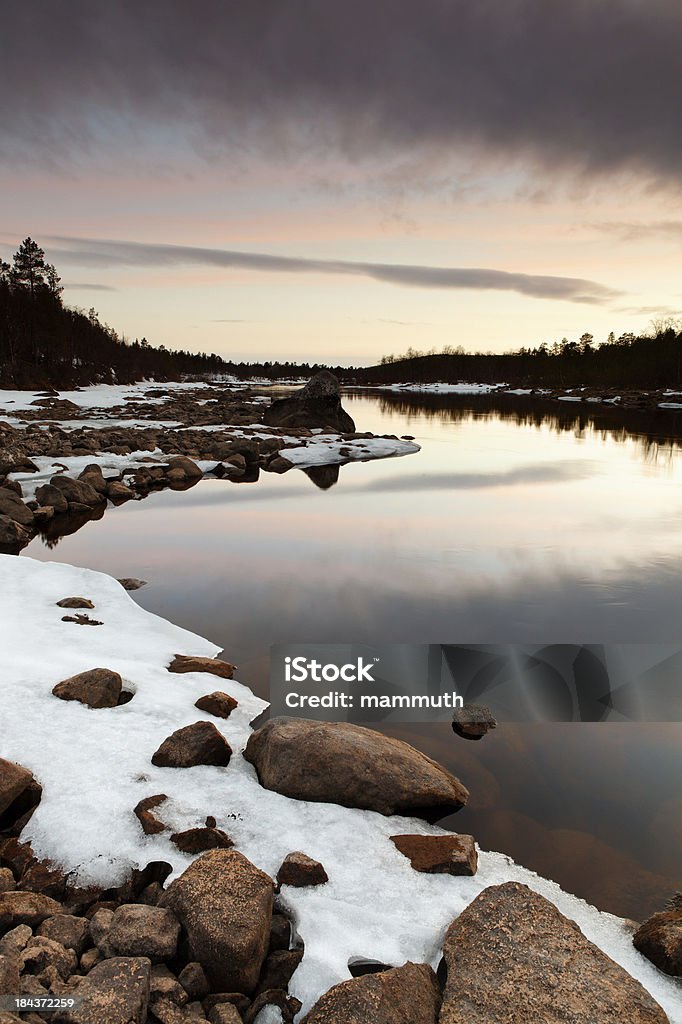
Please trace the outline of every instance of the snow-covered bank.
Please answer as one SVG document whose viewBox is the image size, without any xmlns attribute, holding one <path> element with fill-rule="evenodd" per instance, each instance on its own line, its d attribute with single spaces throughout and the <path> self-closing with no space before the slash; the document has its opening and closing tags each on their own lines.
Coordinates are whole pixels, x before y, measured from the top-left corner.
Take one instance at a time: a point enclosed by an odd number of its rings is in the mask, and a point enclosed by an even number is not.
<svg viewBox="0 0 682 1024">
<path fill-rule="evenodd" d="M 347 961 L 360 958 L 398 965 L 407 959 L 437 963 L 445 927 L 485 886 L 518 879 L 549 898 L 565 914 L 576 921 L 588 937 L 639 980 L 665 1008 L 672 1024 L 682 1024 L 678 985 L 660 973 L 632 947 L 630 933 L 619 919 L 602 913 L 498 854 L 481 853 L 478 874 L 472 878 L 416 873 L 388 837 L 401 833 L 441 834 L 423 821 L 286 798 L 261 787 L 253 769 L 240 755 L 250 733 L 249 723 L 265 706 L 246 687 L 233 680 L 220 680 L 220 686 L 240 703 L 227 721 L 211 719 L 235 751 L 228 767 L 156 768 L 150 757 L 169 732 L 206 717 L 193 706 L 197 698 L 215 688 L 216 680 L 199 674 L 171 675 L 165 669 L 175 654 L 216 655 L 213 644 L 142 610 L 115 581 L 94 571 L 0 555 L 0 641 L 3 653 L 0 755 L 28 766 L 43 786 L 43 799 L 23 834 L 39 856 L 52 858 L 77 874 L 79 880 L 111 883 L 121 880 L 130 867 L 166 859 L 178 873 L 190 862 L 165 835 L 144 836 L 131 809 L 145 796 L 166 792 L 163 819 L 177 830 L 196 826 L 210 813 L 252 862 L 273 876 L 288 852 L 299 849 L 324 863 L 329 883 L 306 889 L 284 888 L 282 897 L 305 944 L 304 960 L 292 979 L 291 990 L 308 1007 L 325 989 L 349 976 Z M 52 686 L 64 678 L 97 666 L 119 671 L 134 699 L 120 707 L 96 710 L 52 697 Z M 83 627 L 63 620 L 57 601 L 70 596 L 88 597 L 96 605 L 91 615 L 103 625 Z M 466 832 L 466 810 L 460 827 Z"/>
</svg>

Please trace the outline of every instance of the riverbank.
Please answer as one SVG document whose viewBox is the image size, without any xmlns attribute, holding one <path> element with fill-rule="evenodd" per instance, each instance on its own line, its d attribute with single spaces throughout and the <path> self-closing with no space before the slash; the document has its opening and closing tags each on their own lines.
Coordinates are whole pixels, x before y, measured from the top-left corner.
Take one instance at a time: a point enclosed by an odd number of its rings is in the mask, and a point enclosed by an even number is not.
<svg viewBox="0 0 682 1024">
<path fill-rule="evenodd" d="M 476 383 L 470 382 L 448 383 L 424 383 L 407 382 L 400 383 L 357 386 L 362 390 L 369 391 L 442 395 L 469 395 L 522 396 L 538 399 L 577 403 L 584 403 L 613 405 L 623 409 L 665 409 L 682 410 L 682 391 L 662 388 L 654 390 L 637 389 L 595 388 L 586 386 L 569 388 L 517 387 L 502 383 Z"/>
<path fill-rule="evenodd" d="M 230 381 L 126 386 L 102 385 L 62 393 L 0 392 L 0 550 L 16 554 L 39 532 L 49 541 L 72 532 L 91 519 L 101 517 L 109 503 L 120 504 L 164 488 L 183 490 L 193 486 L 205 475 L 240 483 L 255 483 L 261 471 L 281 474 L 295 468 L 305 471 L 315 485 L 324 488 L 335 482 L 340 464 L 401 456 L 420 451 L 411 439 L 354 430 L 353 420 L 334 422 L 334 410 L 326 414 L 326 407 L 306 419 L 311 425 L 276 426 L 264 422 L 274 404 L 261 386 Z"/>
<path fill-rule="evenodd" d="M 590 1017 L 575 1019 L 601 1021 L 608 1002 L 628 997 L 628 1020 L 666 1020 L 632 979 L 637 979 L 666 1011 L 671 1024 L 682 1022 L 678 985 L 655 969 L 632 945 L 632 925 L 587 905 L 500 854 L 480 851 L 466 874 L 433 874 L 416 869 L 391 839 L 397 835 L 441 839 L 453 835 L 423 821 L 415 793 L 413 816 L 338 804 L 334 798 L 298 798 L 274 789 L 256 750 L 243 757 L 265 704 L 234 678 L 227 662 L 204 662 L 220 653 L 215 645 L 142 610 L 115 580 L 93 571 L 1 555 L 0 631 L 4 664 L 0 706 L 4 726 L 0 756 L 23 765 L 43 792 L 18 839 L 7 839 L 2 848 L 3 863 L 13 860 L 13 884 L 52 899 L 61 895 L 59 910 L 49 903 L 45 921 L 66 912 L 91 922 L 96 911 L 120 914 L 119 907 L 131 905 L 130 878 L 144 884 L 146 906 L 174 910 L 194 948 L 166 958 L 176 979 L 199 952 L 198 925 L 187 918 L 179 901 L 162 897 L 172 881 L 186 876 L 195 855 L 182 850 L 186 837 L 223 846 L 209 855 L 227 858 L 240 886 L 267 888 L 259 871 L 275 881 L 288 855 L 299 851 L 323 866 L 328 881 L 300 885 L 281 881 L 274 910 L 291 923 L 291 948 L 303 954 L 288 985 L 288 995 L 301 1002 L 303 1014 L 326 991 L 350 977 L 349 964 L 373 962 L 394 968 L 408 961 L 438 967 L 446 930 L 483 893 L 495 892 L 510 914 L 520 898 L 528 914 L 526 890 L 506 889 L 508 882 L 527 886 L 578 926 L 598 951 L 588 954 L 614 984 L 611 994 L 592 978 Z M 96 965 L 133 948 L 115 930 L 106 946 L 113 919 L 100 915 L 101 933 L 89 925 L 89 944 L 68 978 L 75 993 Z M 230 748 L 226 759 L 191 757 L 179 768 L 158 755 L 169 737 L 200 722 L 212 733 L 211 750 Z M 115 701 L 90 707 L 71 689 L 70 700 L 54 687 L 97 666 L 117 674 L 122 682 Z M 272 919 L 266 909 L 248 917 L 261 936 L 264 966 Z M 197 704 L 217 689 L 230 709 L 226 718 Z M 334 736 L 338 772 L 328 783 L 337 786 L 352 766 Z M 88 628 L 59 602 L 90 601 Z M 581 990 L 586 978 L 569 973 L 563 984 L 567 998 Z M 151 828 L 140 803 L 158 795 Z M 406 744 L 399 744 L 401 758 L 423 757 Z M 26 976 L 45 972 L 44 956 L 39 970 L 29 956 Z M 218 988 L 202 996 L 201 1020 Z M 242 1007 L 245 1016 L 254 1002 L 257 980 Z M 436 769 L 430 785 L 452 786 Z M 558 936 L 565 928 L 559 915 L 551 926 Z M 446 989 L 444 1008 L 460 998 Z M 531 902 L 532 914 L 555 913 Z M 14 916 L 3 918 L 3 928 L 19 923 Z M 2 906 L 23 902 L 9 893 Z M 178 656 L 195 659 L 179 667 Z M 473 931 L 485 934 L 481 918 Z M 55 992 L 65 980 L 52 978 Z M 372 734 L 378 743 L 397 743 Z"/>
</svg>

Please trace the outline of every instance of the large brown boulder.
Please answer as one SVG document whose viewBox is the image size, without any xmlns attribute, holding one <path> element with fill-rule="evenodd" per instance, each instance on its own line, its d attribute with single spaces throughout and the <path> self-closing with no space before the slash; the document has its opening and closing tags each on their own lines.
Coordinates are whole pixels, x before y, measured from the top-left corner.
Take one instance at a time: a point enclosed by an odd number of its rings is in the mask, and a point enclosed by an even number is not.
<svg viewBox="0 0 682 1024">
<path fill-rule="evenodd" d="M 287 428 L 301 427 L 316 428 L 327 428 L 338 433 L 355 432 L 355 424 L 352 418 L 341 406 L 340 387 L 337 378 L 328 371 L 319 371 L 303 388 L 289 396 L 274 401 L 265 411 L 263 421 L 266 425 Z"/>
<path fill-rule="evenodd" d="M 171 883 L 158 904 L 173 911 L 185 929 L 188 937 L 190 958 L 203 966 L 215 991 L 252 993 L 256 987 L 268 947 L 273 901 L 273 881 L 238 852 L 230 850 L 212 850 L 197 858 L 180 877 Z"/>
<path fill-rule="evenodd" d="M 19 524 L 8 516 L 0 514 L 0 553 L 16 554 L 32 540 L 33 536 L 32 530 Z"/>
<path fill-rule="evenodd" d="M 282 717 L 273 719 L 251 734 L 243 756 L 255 766 L 261 783 L 264 787 L 297 799 L 336 803 L 343 806 L 374 810 L 386 815 L 397 814 L 414 815 L 433 820 L 458 810 L 467 802 L 468 790 L 444 768 L 408 744 L 363 727 L 346 723 L 332 723 Z"/>
<path fill-rule="evenodd" d="M 95 965 L 79 985 L 77 991 L 79 1001 L 76 1007 L 59 1017 L 63 1024 L 145 1024 L 150 990 L 151 963 L 147 958 L 136 958 L 114 957 Z"/>
<path fill-rule="evenodd" d="M 207 765 L 226 766 L 229 762 L 232 751 L 228 743 L 212 723 L 200 721 L 176 731 L 166 738 L 152 757 L 152 763 L 157 766 L 166 767 L 189 767 L 203 764 Z"/>
<path fill-rule="evenodd" d="M 70 677 L 56 684 L 52 690 L 52 694 L 65 701 L 76 701 L 94 709 L 110 708 L 117 706 L 121 694 L 122 684 L 122 678 L 117 672 L 104 668 L 95 668 Z"/>
<path fill-rule="evenodd" d="M 667 1016 L 643 986 L 587 939 L 576 924 L 562 915 L 552 903 L 520 883 L 511 882 L 485 889 L 451 925 L 446 934 L 443 949 L 448 971 L 440 1024 L 489 1024 L 494 1020 L 510 1024 L 602 1024 L 667 1024 Z"/>
<path fill-rule="evenodd" d="M 673 976 L 682 977 L 682 906 L 676 909 L 672 909 L 654 914 L 644 922 L 634 934 L 633 941 L 636 948 L 662 971 Z"/>
<path fill-rule="evenodd" d="M 402 966 L 376 974 L 369 974 L 338 984 L 325 993 L 302 1020 L 301 1024 L 388 1024 L 436 1024 L 440 1002 L 440 992 L 435 974 L 428 965 L 408 962 Z"/>
</svg>

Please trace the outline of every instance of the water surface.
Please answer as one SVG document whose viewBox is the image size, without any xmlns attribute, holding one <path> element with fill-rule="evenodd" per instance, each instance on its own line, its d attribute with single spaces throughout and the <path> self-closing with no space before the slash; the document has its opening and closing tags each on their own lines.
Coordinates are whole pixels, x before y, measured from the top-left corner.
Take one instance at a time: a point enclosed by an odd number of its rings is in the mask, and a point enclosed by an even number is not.
<svg viewBox="0 0 682 1024">
<path fill-rule="evenodd" d="M 206 479 L 188 492 L 163 492 L 113 510 L 50 549 L 38 538 L 26 553 L 150 581 L 135 597 L 141 605 L 215 641 L 239 667 L 239 678 L 266 697 L 269 644 L 295 642 L 538 643 L 681 642 L 682 552 L 682 415 L 538 402 L 528 398 L 358 395 L 345 400 L 360 430 L 415 435 L 423 450 L 411 457 L 345 466 L 310 478 L 299 470 L 242 484 Z M 679 884 L 682 859 L 682 724 L 568 724 L 504 725 L 477 745 L 460 740 L 444 724 L 385 727 L 451 767 L 471 789 L 471 804 L 447 823 L 460 831 L 473 833 L 484 848 L 500 849 L 603 908 L 638 919 L 657 907 Z"/>
</svg>

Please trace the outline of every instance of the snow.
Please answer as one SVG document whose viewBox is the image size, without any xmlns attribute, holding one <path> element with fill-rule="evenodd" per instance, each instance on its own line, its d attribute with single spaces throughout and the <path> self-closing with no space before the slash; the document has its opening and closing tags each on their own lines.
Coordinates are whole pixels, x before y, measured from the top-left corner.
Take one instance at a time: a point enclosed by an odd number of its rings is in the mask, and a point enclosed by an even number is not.
<svg viewBox="0 0 682 1024">
<path fill-rule="evenodd" d="M 420 446 L 412 442 L 381 437 L 363 438 L 346 441 L 333 434 L 316 434 L 314 442 L 300 447 L 283 449 L 280 454 L 299 468 L 340 463 L 350 460 L 354 461 L 394 457 L 420 452 Z"/>
<path fill-rule="evenodd" d="M 130 397 L 148 404 L 164 404 L 168 397 L 144 398 L 145 393 L 150 390 L 176 391 L 202 389 L 214 386 L 213 382 L 162 382 L 144 381 L 130 385 L 94 385 L 73 391 L 60 391 L 56 399 L 69 401 L 82 408 L 91 408 L 110 409 L 125 403 L 125 399 Z M 16 391 L 0 389 L 0 408 L 16 410 L 24 410 L 37 407 L 31 404 L 46 393 L 39 391 Z M 50 410 L 46 407 L 46 416 L 50 416 Z"/>
<path fill-rule="evenodd" d="M 671 409 L 678 409 L 682 408 L 682 403 L 668 402 L 663 402 L 658 404 L 658 408 Z"/>
<path fill-rule="evenodd" d="M 570 402 L 581 402 L 582 398 L 578 396 L 566 395 L 560 396 L 558 398 L 559 401 Z"/>
<path fill-rule="evenodd" d="M 412 383 L 406 384 L 377 385 L 373 390 L 409 391 L 442 394 L 482 394 L 495 391 L 507 385 L 500 384 L 459 383 L 455 384 L 441 383 Z"/>
<path fill-rule="evenodd" d="M 291 993 L 303 1002 L 302 1015 L 327 988 L 349 977 L 348 962 L 359 958 L 398 965 L 408 960 L 438 964 L 443 935 L 451 920 L 485 887 L 517 879 L 546 896 L 581 927 L 587 936 L 641 982 L 667 1011 L 672 1024 L 682 1024 L 682 1008 L 677 983 L 659 972 L 635 950 L 624 921 L 599 911 L 497 853 L 481 853 L 479 873 L 472 878 L 416 873 L 388 837 L 399 833 L 441 834 L 441 830 L 419 820 L 288 798 L 262 788 L 252 767 L 240 755 L 250 732 L 249 723 L 267 707 L 240 682 L 199 674 L 168 674 L 166 667 L 176 653 L 216 656 L 218 647 L 141 609 L 114 579 L 90 570 L 0 554 L 0 647 L 3 653 L 3 680 L 0 689 L 0 755 L 30 767 L 44 788 L 41 803 L 22 834 L 40 858 L 50 858 L 72 873 L 75 882 L 112 885 L 121 882 L 129 869 L 158 859 L 171 862 L 175 876 L 192 860 L 169 842 L 168 833 L 145 837 L 132 811 L 140 798 L 164 791 L 170 797 L 159 815 L 175 830 L 198 825 L 211 813 L 245 856 L 273 877 L 287 853 L 298 849 L 323 862 L 330 879 L 325 885 L 301 890 L 284 886 L 280 897 L 305 945 L 305 955 L 291 982 Z M 150 756 L 170 732 L 201 719 L 212 720 L 235 751 L 228 767 L 156 768 Z M 57 681 L 95 666 L 118 670 L 134 699 L 118 708 L 95 710 L 51 696 Z M 56 601 L 69 596 L 89 597 L 96 606 L 90 614 L 104 624 L 86 627 L 64 622 Z M 213 719 L 193 707 L 198 696 L 222 688 L 240 702 L 228 720 Z M 265 1010 L 261 1024 L 273 1024 L 278 1018 Z"/>
</svg>

